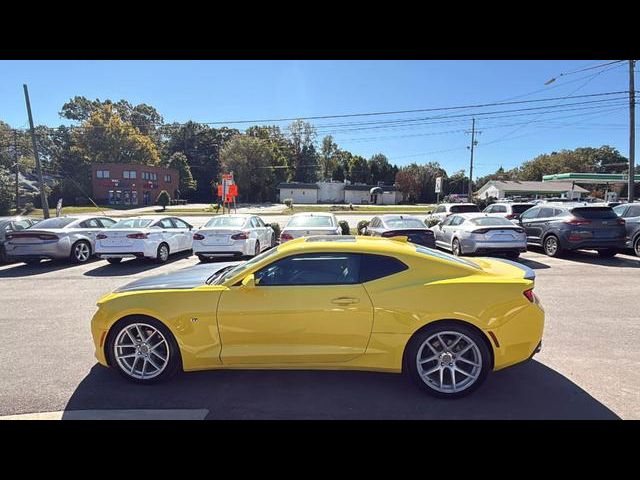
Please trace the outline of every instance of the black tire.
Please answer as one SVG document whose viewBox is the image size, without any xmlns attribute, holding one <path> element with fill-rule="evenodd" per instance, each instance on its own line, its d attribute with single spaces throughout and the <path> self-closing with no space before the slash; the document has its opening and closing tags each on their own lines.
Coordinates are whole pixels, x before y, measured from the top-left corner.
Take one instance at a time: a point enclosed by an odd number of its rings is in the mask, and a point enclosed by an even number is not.
<svg viewBox="0 0 640 480">
<path fill-rule="evenodd" d="M 209 263 L 210 261 L 210 259 L 209 258 L 202 255 L 197 255 L 198 258 L 201 263 Z"/>
<path fill-rule="evenodd" d="M 615 249 L 602 249 L 597 251 L 599 255 L 600 256 L 604 258 L 612 258 L 616 256 L 619 252 Z"/>
<path fill-rule="evenodd" d="M 462 323 L 453 321 L 441 321 L 430 325 L 419 331 L 411 338 L 406 348 L 404 358 L 404 370 L 417 386 L 427 393 L 438 398 L 455 399 L 467 396 L 480 387 L 487 377 L 492 367 L 492 354 L 486 340 L 473 328 Z M 445 392 L 437 390 L 437 385 L 432 387 L 428 380 L 424 380 L 418 369 L 418 355 L 422 353 L 421 348 L 431 336 L 443 332 L 453 332 L 464 335 L 477 347 L 481 360 L 478 367 L 467 367 L 462 361 L 457 365 L 453 359 L 453 366 L 464 369 L 479 368 L 474 374 L 475 380 L 456 392 Z M 446 375 L 451 383 L 451 371 L 447 365 L 443 366 Z M 456 343 L 463 350 L 466 346 L 466 339 Z M 459 373 L 457 378 L 466 378 Z M 446 343 L 447 334 L 442 337 Z M 434 360 L 436 367 L 439 360 Z"/>
<path fill-rule="evenodd" d="M 558 238 L 554 235 L 548 235 L 543 242 L 543 249 L 546 255 L 552 257 L 556 258 L 562 256 L 562 247 Z"/>
<path fill-rule="evenodd" d="M 155 261 L 160 264 L 165 263 L 167 262 L 170 254 L 169 246 L 165 243 L 161 243 L 158 247 Z"/>
<path fill-rule="evenodd" d="M 258 241 L 257 240 L 255 245 L 254 252 L 254 257 L 260 254 L 260 242 Z"/>
<path fill-rule="evenodd" d="M 274 231 L 271 238 L 271 243 L 270 248 L 271 248 L 275 247 L 277 242 L 277 238 Z"/>
<path fill-rule="evenodd" d="M 107 258 L 108 263 L 113 264 L 117 264 L 121 263 L 122 259 L 123 258 Z"/>
<path fill-rule="evenodd" d="M 137 316 L 131 316 L 116 322 L 110 330 L 105 343 L 105 353 L 110 367 L 114 368 L 118 373 L 131 382 L 141 384 L 155 384 L 166 380 L 176 375 L 182 368 L 182 364 L 180 350 L 174 337 L 168 328 L 161 322 L 151 317 Z M 140 323 L 149 325 L 161 332 L 166 341 L 169 355 L 167 363 L 161 373 L 154 377 L 145 379 L 135 378 L 122 368 L 115 357 L 114 345 L 119 333 L 125 328 L 136 323 Z"/>
<path fill-rule="evenodd" d="M 460 243 L 458 239 L 453 239 L 452 244 L 452 254 L 456 256 L 461 256 L 463 255 L 462 250 Z"/>
<path fill-rule="evenodd" d="M 89 242 L 84 240 L 79 240 L 74 243 L 71 248 L 70 257 L 71 262 L 78 264 L 86 263 L 90 260 L 93 253 Z"/>
<path fill-rule="evenodd" d="M 635 240 L 633 244 L 633 249 L 636 256 L 640 257 L 640 236 L 638 236 Z"/>
</svg>

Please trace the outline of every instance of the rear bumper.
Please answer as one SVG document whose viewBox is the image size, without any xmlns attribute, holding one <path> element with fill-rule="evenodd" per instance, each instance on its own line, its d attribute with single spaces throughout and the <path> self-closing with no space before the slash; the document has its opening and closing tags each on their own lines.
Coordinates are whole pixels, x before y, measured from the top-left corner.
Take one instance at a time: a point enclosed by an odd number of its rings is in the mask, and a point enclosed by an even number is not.
<svg viewBox="0 0 640 480">
<path fill-rule="evenodd" d="M 151 243 L 140 240 L 134 240 L 130 245 L 122 246 L 117 246 L 101 245 L 100 240 L 96 245 L 96 255 L 100 258 L 142 258 L 140 257 L 155 258 L 157 254 L 158 243 L 155 242 Z"/>
<path fill-rule="evenodd" d="M 223 257 L 248 255 L 254 253 L 248 251 L 248 241 L 235 241 L 228 245 L 206 245 L 199 241 L 193 241 L 193 254 L 211 257 L 215 256 Z"/>
<path fill-rule="evenodd" d="M 5 245 L 5 249 L 7 256 L 17 260 L 46 259 L 55 259 L 68 258 L 71 252 L 71 248 L 68 237 L 55 242 L 31 245 L 27 244 L 13 244 L 8 241 Z"/>
<path fill-rule="evenodd" d="M 125 253 L 121 252 L 113 253 L 104 252 L 99 254 L 98 257 L 102 259 L 117 258 L 140 258 L 145 257 L 144 252 L 131 252 Z"/>
<path fill-rule="evenodd" d="M 199 256 L 210 258 L 229 257 L 240 257 L 246 255 L 242 252 L 233 251 L 225 252 L 219 252 L 199 251 L 193 253 Z"/>
<path fill-rule="evenodd" d="M 481 242 L 470 240 L 462 240 L 461 245 L 464 253 L 467 254 L 500 253 L 501 252 L 505 253 L 514 252 L 527 252 L 526 241 L 524 240 L 520 241 L 498 242 Z"/>
<path fill-rule="evenodd" d="M 600 240 L 596 239 L 592 239 L 575 242 L 564 238 L 561 242 L 562 248 L 566 250 L 589 249 L 601 249 L 605 248 L 610 249 L 622 249 L 626 248 L 627 242 L 626 238 L 610 239 L 604 239 Z"/>
</svg>

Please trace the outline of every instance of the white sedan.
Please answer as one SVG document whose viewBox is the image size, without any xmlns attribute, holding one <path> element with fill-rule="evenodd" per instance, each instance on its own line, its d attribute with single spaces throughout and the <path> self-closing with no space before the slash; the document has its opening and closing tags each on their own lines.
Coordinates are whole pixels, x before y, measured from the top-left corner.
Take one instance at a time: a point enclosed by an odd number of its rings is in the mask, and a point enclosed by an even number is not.
<svg viewBox="0 0 640 480">
<path fill-rule="evenodd" d="M 227 257 L 254 256 L 265 250 L 274 246 L 276 242 L 275 234 L 272 228 L 264 223 L 260 217 L 253 215 L 233 214 L 229 215 L 222 215 L 211 218 L 204 226 L 193 234 L 193 251 L 203 263 L 213 257 Z"/>
<path fill-rule="evenodd" d="M 194 228 L 185 221 L 175 217 L 147 216 L 121 220 L 109 228 L 104 230 L 96 236 L 96 246 L 95 251 L 97 256 L 106 260 L 110 263 L 118 263 L 124 258 L 146 258 L 153 259 L 160 263 L 166 262 L 171 254 L 191 250 L 193 241 L 191 229 Z"/>
</svg>

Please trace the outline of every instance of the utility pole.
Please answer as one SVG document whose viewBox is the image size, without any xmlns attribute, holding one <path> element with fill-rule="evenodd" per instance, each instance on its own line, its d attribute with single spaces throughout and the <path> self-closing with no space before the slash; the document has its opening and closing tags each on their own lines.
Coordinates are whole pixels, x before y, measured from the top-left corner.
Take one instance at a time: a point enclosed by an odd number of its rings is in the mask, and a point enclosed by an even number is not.
<svg viewBox="0 0 640 480">
<path fill-rule="evenodd" d="M 16 199 L 16 215 L 18 215 L 20 210 L 19 189 L 19 159 L 17 143 L 17 130 L 13 130 L 14 149 L 15 171 L 15 187 L 16 193 L 15 191 Z"/>
<path fill-rule="evenodd" d="M 36 167 L 38 178 L 40 185 L 40 193 L 44 219 L 48 219 L 50 217 L 43 178 L 42 174 L 42 170 L 39 157 L 36 138 L 33 121 L 29 97 L 27 85 L 23 84 L 25 98 L 31 134 Z"/>
<path fill-rule="evenodd" d="M 629 60 L 629 108 L 630 106 L 629 117 L 630 121 L 629 126 L 629 161 L 628 184 L 628 202 L 633 202 L 634 198 L 635 180 L 635 173 L 634 175 L 635 167 L 635 98 L 634 75 L 635 60 Z"/>
<path fill-rule="evenodd" d="M 466 148 L 470 149 L 470 165 L 469 174 L 468 197 L 468 201 L 472 201 L 473 186 L 472 188 L 473 171 L 474 149 L 478 142 L 475 139 L 475 134 L 481 132 L 476 132 L 475 127 L 475 118 L 472 118 L 471 142 L 471 146 Z"/>
</svg>

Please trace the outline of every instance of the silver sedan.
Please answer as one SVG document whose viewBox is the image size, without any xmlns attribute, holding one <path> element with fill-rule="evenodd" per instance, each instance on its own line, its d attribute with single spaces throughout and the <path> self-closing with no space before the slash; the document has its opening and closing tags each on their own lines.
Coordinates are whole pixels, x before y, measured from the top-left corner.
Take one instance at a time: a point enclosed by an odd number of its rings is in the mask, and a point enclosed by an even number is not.
<svg viewBox="0 0 640 480">
<path fill-rule="evenodd" d="M 449 216 L 442 222 L 432 228 L 437 246 L 450 251 L 455 255 L 476 254 L 503 254 L 512 258 L 517 258 L 521 252 L 525 252 L 527 243 L 526 235 L 523 229 L 519 227 L 504 217 L 481 213 L 468 213 Z"/>
<path fill-rule="evenodd" d="M 106 217 L 56 217 L 41 221 L 34 226 L 22 231 L 12 233 L 7 236 L 6 251 L 7 255 L 18 261 L 22 261 L 26 263 L 38 263 L 44 259 L 68 259 L 74 263 L 86 263 L 95 252 L 95 244 L 96 234 L 115 223 L 113 219 Z"/>
</svg>

